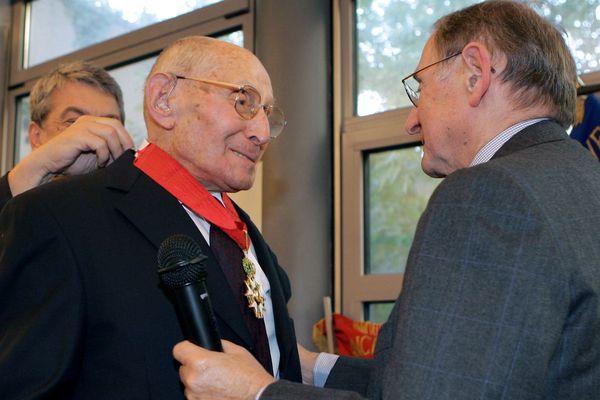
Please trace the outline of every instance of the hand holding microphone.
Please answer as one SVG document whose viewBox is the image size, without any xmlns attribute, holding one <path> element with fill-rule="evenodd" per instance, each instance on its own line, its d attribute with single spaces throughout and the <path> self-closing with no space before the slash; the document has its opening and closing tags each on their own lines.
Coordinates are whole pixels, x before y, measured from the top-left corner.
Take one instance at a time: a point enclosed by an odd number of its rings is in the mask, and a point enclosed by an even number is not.
<svg viewBox="0 0 600 400">
<path fill-rule="evenodd" d="M 158 274 L 161 282 L 172 298 L 185 338 L 195 344 L 214 351 L 223 351 L 220 339 L 205 282 L 207 274 L 204 267 L 206 257 L 202 252 L 198 244 L 189 236 L 178 234 L 166 239 L 162 242 L 158 252 Z"/>
</svg>

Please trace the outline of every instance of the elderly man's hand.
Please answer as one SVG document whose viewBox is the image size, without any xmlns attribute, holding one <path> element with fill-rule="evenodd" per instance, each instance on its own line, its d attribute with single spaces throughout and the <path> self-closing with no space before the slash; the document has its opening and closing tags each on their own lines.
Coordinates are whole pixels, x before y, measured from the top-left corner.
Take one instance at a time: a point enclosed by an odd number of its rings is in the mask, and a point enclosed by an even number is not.
<svg viewBox="0 0 600 400">
<path fill-rule="evenodd" d="M 173 350 L 173 357 L 182 364 L 179 370 L 181 380 L 185 386 L 185 395 L 188 400 L 229 399 L 254 400 L 261 389 L 272 383 L 274 379 L 247 350 L 228 341 L 222 340 L 224 353 L 210 351 L 186 341 L 178 343 Z"/>
</svg>

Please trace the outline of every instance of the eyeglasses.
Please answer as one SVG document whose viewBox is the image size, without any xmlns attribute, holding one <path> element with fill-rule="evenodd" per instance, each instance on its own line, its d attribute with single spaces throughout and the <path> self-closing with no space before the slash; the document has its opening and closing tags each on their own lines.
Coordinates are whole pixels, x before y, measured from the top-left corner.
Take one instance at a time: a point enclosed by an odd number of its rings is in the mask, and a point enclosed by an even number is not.
<svg viewBox="0 0 600 400">
<path fill-rule="evenodd" d="M 261 104 L 261 96 L 257 89 L 249 85 L 238 85 L 219 81 L 204 79 L 193 78 L 179 75 L 172 74 L 174 78 L 179 79 L 190 80 L 218 86 L 232 90 L 236 95 L 234 103 L 234 107 L 239 116 L 246 120 L 250 120 L 254 118 L 262 108 L 269 122 L 270 136 L 274 140 L 283 130 L 287 124 L 285 117 L 281 109 L 273 105 L 269 105 Z"/>
<path fill-rule="evenodd" d="M 442 59 L 426 66 L 416 71 L 403 79 L 402 78 L 402 83 L 409 98 L 412 103 L 415 107 L 418 107 L 418 104 L 420 92 L 420 81 L 417 77 L 417 74 L 423 71 L 428 68 L 448 60 L 461 54 L 463 51 L 456 53 Z"/>
</svg>

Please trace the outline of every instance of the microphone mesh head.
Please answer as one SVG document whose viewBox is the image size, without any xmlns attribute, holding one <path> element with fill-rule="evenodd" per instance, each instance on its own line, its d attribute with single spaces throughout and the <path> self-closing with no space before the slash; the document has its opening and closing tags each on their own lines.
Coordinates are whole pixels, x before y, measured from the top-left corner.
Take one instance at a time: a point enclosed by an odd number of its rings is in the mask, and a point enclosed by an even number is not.
<svg viewBox="0 0 600 400">
<path fill-rule="evenodd" d="M 176 234 L 165 239 L 161 244 L 158 253 L 158 272 L 161 282 L 168 287 L 181 287 L 202 280 L 206 278 L 206 272 L 204 268 L 204 262 L 207 258 L 202 252 L 199 246 L 193 239 L 186 235 L 180 234 Z"/>
</svg>

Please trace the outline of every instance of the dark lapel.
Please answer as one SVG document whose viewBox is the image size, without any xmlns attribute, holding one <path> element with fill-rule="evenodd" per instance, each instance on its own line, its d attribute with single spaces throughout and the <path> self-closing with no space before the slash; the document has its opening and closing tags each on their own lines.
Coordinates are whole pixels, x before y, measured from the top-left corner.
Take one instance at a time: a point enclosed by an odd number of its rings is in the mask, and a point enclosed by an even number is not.
<svg viewBox="0 0 600 400">
<path fill-rule="evenodd" d="M 493 159 L 501 157 L 529 147 L 538 145 L 544 143 L 569 139 L 564 129 L 558 124 L 551 120 L 544 120 L 528 127 L 519 132 L 510 139 L 494 154 Z"/>
<path fill-rule="evenodd" d="M 3 207 L 12 197 L 9 184 L 8 181 L 8 173 L 7 173 L 1 178 L 0 179 L 0 211 L 1 211 Z"/>
<path fill-rule="evenodd" d="M 132 165 L 133 159 L 133 152 L 128 152 L 117 160 L 108 172 L 107 188 L 120 191 L 124 194 L 115 203 L 115 207 L 153 244 L 157 252 L 163 240 L 174 234 L 185 234 L 194 239 L 207 257 L 206 265 L 207 275 L 207 287 L 215 314 L 222 323 L 226 324 L 249 346 L 251 342 L 249 333 L 243 322 L 240 310 L 231 293 L 227 280 L 202 235 L 177 199 Z"/>
<path fill-rule="evenodd" d="M 238 213 L 247 226 L 250 237 L 255 250 L 258 261 L 269 281 L 271 289 L 271 297 L 273 308 L 276 333 L 280 350 L 281 359 L 280 365 L 283 369 L 287 364 L 296 346 L 295 336 L 287 308 L 287 300 L 281 283 L 281 279 L 277 271 L 278 267 L 276 259 L 258 229 L 252 222 L 247 214 L 240 208 L 234 204 Z"/>
</svg>

